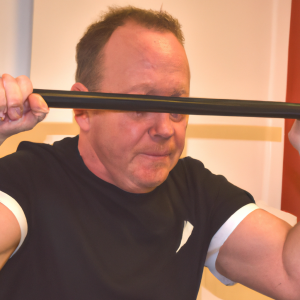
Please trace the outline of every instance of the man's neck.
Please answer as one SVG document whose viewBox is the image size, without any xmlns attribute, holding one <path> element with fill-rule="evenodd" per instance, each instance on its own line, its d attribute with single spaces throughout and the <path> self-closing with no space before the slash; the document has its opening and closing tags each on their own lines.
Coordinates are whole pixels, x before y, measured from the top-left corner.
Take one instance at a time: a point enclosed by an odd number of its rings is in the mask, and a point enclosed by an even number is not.
<svg viewBox="0 0 300 300">
<path fill-rule="evenodd" d="M 104 166 L 98 157 L 92 146 L 89 141 L 86 135 L 81 133 L 79 136 L 78 147 L 79 152 L 82 159 L 87 168 L 95 175 L 103 180 L 108 182 L 113 183 L 109 175 Z"/>
</svg>

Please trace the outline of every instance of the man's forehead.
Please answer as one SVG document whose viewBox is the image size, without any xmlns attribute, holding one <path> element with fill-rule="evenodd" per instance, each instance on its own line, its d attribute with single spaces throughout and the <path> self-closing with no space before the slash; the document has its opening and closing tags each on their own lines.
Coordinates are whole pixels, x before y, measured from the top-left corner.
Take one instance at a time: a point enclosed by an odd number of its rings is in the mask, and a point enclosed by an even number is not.
<svg viewBox="0 0 300 300">
<path fill-rule="evenodd" d="M 118 27 L 113 33 L 107 44 L 113 43 L 118 44 L 126 45 L 135 48 L 139 47 L 145 50 L 149 50 L 149 46 L 153 46 L 160 52 L 174 51 L 175 47 L 182 50 L 183 48 L 173 33 L 168 31 L 163 31 L 153 28 L 148 28 L 132 20 L 128 20 L 123 25 Z"/>
<path fill-rule="evenodd" d="M 129 63 L 139 61 L 143 63 L 145 68 L 151 68 L 155 67 L 155 62 L 161 60 L 162 62 L 172 55 L 174 59 L 173 65 L 175 66 L 177 62 L 182 64 L 182 60 L 186 59 L 185 51 L 183 47 L 172 32 L 163 32 L 152 29 L 146 28 L 139 24 L 133 21 L 128 21 L 123 26 L 119 26 L 114 32 L 108 41 L 104 49 L 105 56 L 109 59 L 116 59 L 125 60 Z"/>
<path fill-rule="evenodd" d="M 173 33 L 169 32 L 162 32 L 152 29 L 146 28 L 132 21 L 127 21 L 124 25 L 117 28 L 107 43 L 104 49 L 104 78 L 102 84 L 103 89 L 110 87 L 109 92 L 140 93 L 144 94 L 163 95 L 163 91 L 171 95 L 177 96 L 189 94 L 185 86 L 189 85 L 189 67 L 184 49 Z M 176 86 L 176 91 L 172 88 Z M 154 90 L 159 88 L 160 87 L 158 91 Z"/>
</svg>

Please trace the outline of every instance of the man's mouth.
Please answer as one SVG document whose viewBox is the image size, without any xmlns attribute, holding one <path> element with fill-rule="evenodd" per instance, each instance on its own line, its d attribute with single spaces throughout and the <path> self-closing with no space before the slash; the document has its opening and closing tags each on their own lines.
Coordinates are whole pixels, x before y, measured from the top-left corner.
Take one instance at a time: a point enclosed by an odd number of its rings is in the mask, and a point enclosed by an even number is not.
<svg viewBox="0 0 300 300">
<path fill-rule="evenodd" d="M 165 154 L 150 153 L 145 153 L 145 155 L 157 157 L 163 157 L 171 155 L 169 153 Z"/>
<path fill-rule="evenodd" d="M 170 156 L 170 152 L 169 151 L 167 152 L 152 152 L 140 153 L 147 158 L 154 160 L 159 160 L 168 158 Z"/>
<path fill-rule="evenodd" d="M 163 157 L 168 156 L 172 153 L 171 152 L 170 150 L 166 150 L 164 151 L 151 151 L 143 152 L 142 154 L 150 156 L 159 157 Z"/>
</svg>

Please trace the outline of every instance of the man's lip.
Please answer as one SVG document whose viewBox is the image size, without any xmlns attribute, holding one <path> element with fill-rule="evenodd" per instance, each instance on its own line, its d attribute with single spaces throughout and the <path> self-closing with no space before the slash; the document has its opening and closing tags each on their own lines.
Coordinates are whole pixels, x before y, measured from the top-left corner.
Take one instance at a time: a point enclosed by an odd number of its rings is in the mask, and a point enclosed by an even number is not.
<svg viewBox="0 0 300 300">
<path fill-rule="evenodd" d="M 171 155 L 170 154 L 170 152 L 167 152 L 163 153 L 141 153 L 148 156 L 159 157 L 163 157 Z"/>
</svg>

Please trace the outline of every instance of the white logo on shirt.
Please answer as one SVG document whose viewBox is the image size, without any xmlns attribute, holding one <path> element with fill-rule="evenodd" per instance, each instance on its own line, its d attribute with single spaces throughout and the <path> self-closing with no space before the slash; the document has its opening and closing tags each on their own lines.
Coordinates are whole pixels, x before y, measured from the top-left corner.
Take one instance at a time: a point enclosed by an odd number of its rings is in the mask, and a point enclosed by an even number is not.
<svg viewBox="0 0 300 300">
<path fill-rule="evenodd" d="M 184 221 L 184 225 L 182 237 L 180 245 L 177 250 L 176 253 L 180 250 L 182 246 L 184 246 L 187 241 L 189 238 L 193 230 L 194 226 L 188 221 Z"/>
</svg>

